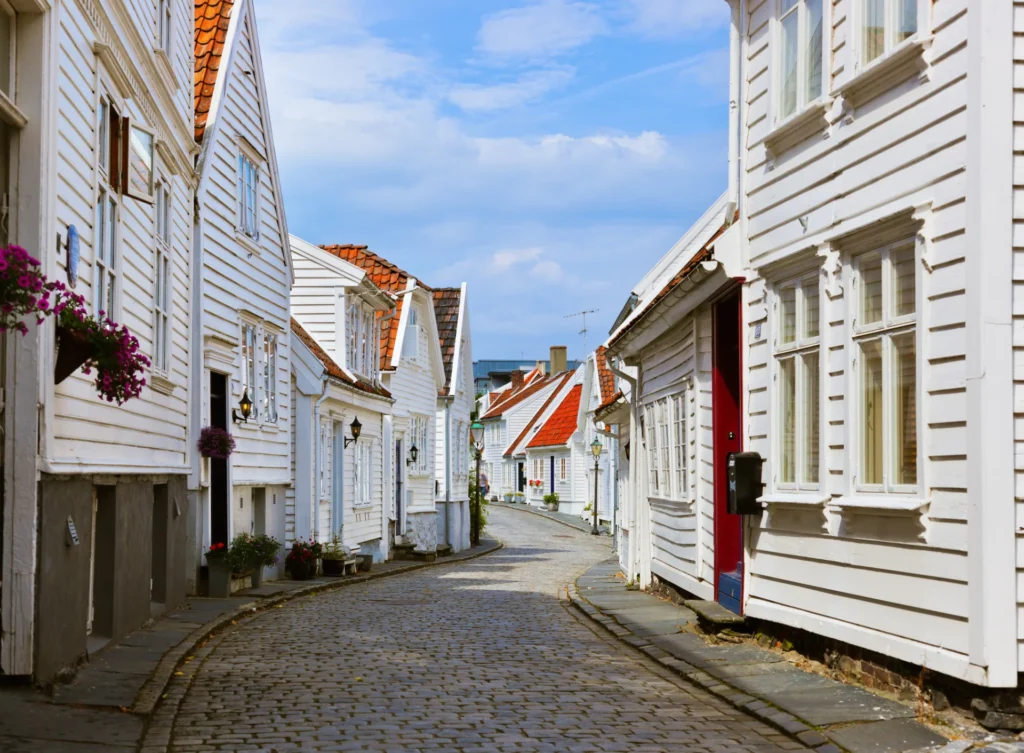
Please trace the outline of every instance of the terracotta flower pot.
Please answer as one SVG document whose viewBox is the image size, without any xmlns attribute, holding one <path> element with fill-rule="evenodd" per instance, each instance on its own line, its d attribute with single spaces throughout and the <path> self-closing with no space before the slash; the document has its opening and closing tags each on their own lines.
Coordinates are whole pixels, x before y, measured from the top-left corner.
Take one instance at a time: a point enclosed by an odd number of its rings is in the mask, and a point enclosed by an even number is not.
<svg viewBox="0 0 1024 753">
<path fill-rule="evenodd" d="M 55 384 L 60 384 L 83 366 L 93 355 L 93 349 L 85 333 L 58 326 L 56 332 L 56 357 L 54 371 Z"/>
</svg>

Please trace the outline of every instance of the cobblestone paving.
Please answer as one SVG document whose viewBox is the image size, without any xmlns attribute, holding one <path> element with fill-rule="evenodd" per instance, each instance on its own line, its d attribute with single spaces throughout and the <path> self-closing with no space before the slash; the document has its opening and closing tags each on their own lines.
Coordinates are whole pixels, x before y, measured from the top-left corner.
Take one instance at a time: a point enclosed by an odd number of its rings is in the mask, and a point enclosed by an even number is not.
<svg viewBox="0 0 1024 753">
<path fill-rule="evenodd" d="M 804 749 L 768 727 L 674 677 L 620 644 L 598 634 L 558 599 L 566 583 L 611 554 L 607 542 L 537 517 L 492 507 L 490 530 L 506 542 L 505 550 L 464 564 L 438 567 L 300 600 L 244 623 L 212 640 L 176 680 L 151 724 L 144 751 L 161 750 L 169 736 L 171 751 L 457 751 L 463 753 L 506 751 L 771 751 Z"/>
</svg>

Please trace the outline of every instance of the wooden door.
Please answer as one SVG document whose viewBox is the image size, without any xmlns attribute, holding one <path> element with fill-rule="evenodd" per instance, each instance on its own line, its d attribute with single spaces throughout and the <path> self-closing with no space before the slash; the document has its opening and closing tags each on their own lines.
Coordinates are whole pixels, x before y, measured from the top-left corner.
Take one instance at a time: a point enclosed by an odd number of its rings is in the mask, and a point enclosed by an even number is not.
<svg viewBox="0 0 1024 753">
<path fill-rule="evenodd" d="M 226 459 L 210 458 L 210 491 L 211 519 L 210 541 L 211 545 L 220 543 L 229 544 L 229 488 L 228 463 Z M 210 426 L 228 430 L 228 379 L 226 375 L 211 371 L 210 378 Z"/>
<path fill-rule="evenodd" d="M 737 614 L 742 614 L 743 572 L 743 540 L 740 516 L 727 514 L 727 460 L 730 453 L 738 452 L 742 450 L 741 429 L 742 360 L 740 347 L 741 317 L 741 295 L 737 290 L 714 305 L 712 395 L 713 403 L 714 543 L 715 575 L 715 600 Z"/>
</svg>

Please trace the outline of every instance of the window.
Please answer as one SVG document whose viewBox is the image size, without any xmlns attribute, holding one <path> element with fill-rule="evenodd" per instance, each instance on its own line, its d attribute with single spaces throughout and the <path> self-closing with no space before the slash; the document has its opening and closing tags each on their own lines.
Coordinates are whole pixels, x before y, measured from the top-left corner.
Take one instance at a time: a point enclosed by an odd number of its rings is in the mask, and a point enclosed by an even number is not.
<svg viewBox="0 0 1024 753">
<path fill-rule="evenodd" d="M 157 36 L 158 48 L 164 52 L 170 55 L 171 45 L 171 39 L 173 12 L 173 8 L 171 0 L 158 0 L 158 22 Z"/>
<path fill-rule="evenodd" d="M 861 26 L 861 63 L 865 65 L 870 63 L 912 36 L 917 32 L 917 0 L 861 0 L 862 21 Z"/>
<path fill-rule="evenodd" d="M 330 421 L 322 420 L 320 426 L 320 499 L 329 499 L 331 495 L 331 461 L 333 456 L 332 451 L 333 434 Z"/>
<path fill-rule="evenodd" d="M 775 343 L 777 406 L 778 423 L 776 432 L 779 463 L 775 473 L 777 484 L 791 488 L 816 489 L 819 483 L 820 419 L 820 303 L 819 280 L 817 272 L 780 284 L 776 290 L 777 332 Z"/>
<path fill-rule="evenodd" d="M 267 423 L 276 423 L 278 419 L 277 398 L 277 365 L 278 339 L 275 334 L 265 333 L 263 339 L 263 374 L 262 395 L 263 417 Z"/>
<path fill-rule="evenodd" d="M 672 468 L 670 434 L 672 429 L 671 411 L 668 399 L 664 398 L 657 402 L 656 410 L 658 435 L 657 439 L 658 457 L 658 480 L 659 490 L 666 495 L 670 495 L 672 490 L 672 483 L 671 474 Z"/>
<path fill-rule="evenodd" d="M 239 231 L 253 240 L 259 240 L 260 169 L 253 160 L 243 151 L 239 154 L 238 197 Z"/>
<path fill-rule="evenodd" d="M 372 504 L 372 492 L 373 488 L 372 481 L 372 465 L 373 449 L 372 442 L 364 441 L 355 445 L 355 458 L 353 466 L 354 492 L 354 505 L 363 506 Z"/>
<path fill-rule="evenodd" d="M 253 404 L 253 419 L 258 415 L 258 404 L 256 388 L 256 324 L 244 323 L 242 327 L 242 383 L 243 393 L 247 393 Z"/>
<path fill-rule="evenodd" d="M 645 406 L 643 431 L 646 437 L 648 451 L 650 495 L 682 501 L 689 501 L 688 474 L 688 388 L 685 383 L 679 391 L 649 403 Z"/>
<path fill-rule="evenodd" d="M 414 416 L 411 420 L 412 443 L 417 449 L 417 458 L 411 467 L 414 474 L 421 475 L 429 474 L 432 470 L 430 460 L 431 455 L 430 448 L 430 419 L 420 416 Z"/>
<path fill-rule="evenodd" d="M 567 460 L 564 458 L 560 458 L 560 472 L 559 477 L 561 481 L 567 481 Z"/>
<path fill-rule="evenodd" d="M 680 499 L 688 499 L 687 474 L 687 412 L 686 408 L 687 400 L 686 390 L 672 398 L 672 408 L 673 424 L 672 431 L 674 483 L 675 496 Z"/>
<path fill-rule="evenodd" d="M 155 257 L 154 328 L 154 342 L 153 365 L 156 370 L 166 374 L 169 370 L 171 292 L 173 280 L 170 262 L 171 222 L 171 191 L 165 182 L 160 182 L 156 187 L 155 218 L 156 252 Z"/>
<path fill-rule="evenodd" d="M 417 359 L 419 355 L 419 342 L 421 329 L 419 325 L 419 318 L 417 309 L 410 300 L 409 316 L 408 323 L 403 344 L 403 355 L 413 360 Z"/>
<path fill-rule="evenodd" d="M 780 65 L 778 111 L 780 120 L 785 120 L 821 96 L 823 91 L 823 0 L 779 0 L 779 61 Z"/>
<path fill-rule="evenodd" d="M 657 436 L 656 404 L 652 403 L 646 406 L 644 417 L 647 440 L 649 470 L 649 493 L 656 495 L 660 492 L 659 477 L 658 471 L 659 463 Z"/>
<path fill-rule="evenodd" d="M 855 481 L 860 487 L 875 491 L 913 491 L 918 482 L 916 296 L 915 241 L 909 240 L 857 257 L 854 261 L 855 318 L 853 322 L 854 342 L 853 354 L 858 404 L 856 408 L 859 460 Z"/>
<path fill-rule="evenodd" d="M 117 109 L 107 94 L 103 94 L 100 98 L 97 153 L 98 186 L 94 240 L 94 272 L 93 311 L 98 317 L 101 311 L 107 316 L 115 319 L 119 262 L 119 195 L 121 182 L 120 167 L 121 119 Z"/>
</svg>

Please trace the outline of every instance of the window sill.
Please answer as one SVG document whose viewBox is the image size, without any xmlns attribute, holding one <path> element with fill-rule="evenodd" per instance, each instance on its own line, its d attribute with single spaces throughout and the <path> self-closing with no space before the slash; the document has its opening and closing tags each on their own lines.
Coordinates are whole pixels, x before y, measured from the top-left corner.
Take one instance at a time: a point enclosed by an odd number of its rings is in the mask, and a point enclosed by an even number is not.
<svg viewBox="0 0 1024 753">
<path fill-rule="evenodd" d="M 858 513 L 889 516 L 914 516 L 920 514 L 923 508 L 928 504 L 928 500 L 914 496 L 891 494 L 845 496 L 833 501 L 831 506 L 835 509 L 854 514 Z"/>
<path fill-rule="evenodd" d="M 843 97 L 844 105 L 849 104 L 845 109 L 856 108 L 916 75 L 926 78 L 929 67 L 929 62 L 926 53 L 932 45 L 933 37 L 929 35 L 908 39 L 882 57 L 873 62 L 832 93 L 832 97 Z"/>
<path fill-rule="evenodd" d="M 147 382 L 151 389 L 162 394 L 168 395 L 172 395 L 177 387 L 167 376 L 154 372 L 150 374 Z"/>
<path fill-rule="evenodd" d="M 262 249 L 258 238 L 253 238 L 240 228 L 236 227 L 235 230 L 236 238 L 251 254 L 261 255 Z"/>
<path fill-rule="evenodd" d="M 662 497 L 654 495 L 648 495 L 648 503 L 666 506 L 681 507 L 691 507 L 695 503 L 695 499 L 689 499 L 685 500 Z"/>
<path fill-rule="evenodd" d="M 796 507 L 800 508 L 817 507 L 823 507 L 831 499 L 830 495 L 819 492 L 806 492 L 778 490 L 774 493 L 763 495 L 757 500 L 763 504 L 780 507 Z"/>
<path fill-rule="evenodd" d="M 165 50 L 159 47 L 154 47 L 154 58 L 156 59 L 159 72 L 164 83 L 170 92 L 177 92 L 180 87 L 178 82 L 174 74 L 173 66 Z"/>
<path fill-rule="evenodd" d="M 833 102 L 832 97 L 825 97 L 817 100 L 806 107 L 803 111 L 792 116 L 771 131 L 764 139 L 766 149 L 772 156 L 777 157 L 789 149 L 819 133 L 825 131 L 829 125 L 827 114 Z"/>
</svg>

